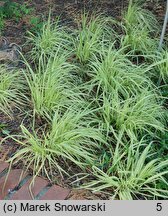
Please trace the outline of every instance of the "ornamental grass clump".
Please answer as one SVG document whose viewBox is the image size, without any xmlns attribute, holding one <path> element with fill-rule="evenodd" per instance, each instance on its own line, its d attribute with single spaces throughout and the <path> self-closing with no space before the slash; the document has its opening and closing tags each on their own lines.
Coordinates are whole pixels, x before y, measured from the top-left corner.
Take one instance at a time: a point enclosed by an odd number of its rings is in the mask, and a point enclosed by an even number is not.
<svg viewBox="0 0 168 216">
<path fill-rule="evenodd" d="M 0 111 L 8 115 L 9 116 L 11 116 L 12 112 L 12 106 L 13 108 L 15 107 L 19 109 L 23 106 L 25 102 L 25 98 L 23 94 L 24 92 L 25 94 L 24 89 L 25 88 L 23 78 L 20 71 L 10 71 L 9 73 L 5 67 L 1 66 L 0 67 Z"/>
<path fill-rule="evenodd" d="M 89 14 L 84 14 L 81 19 L 81 23 L 77 24 L 79 25 L 79 29 L 75 32 L 74 37 L 73 43 L 74 49 L 74 53 L 76 57 L 79 61 L 80 63 L 85 64 L 90 60 L 93 55 L 94 54 L 98 51 L 102 40 L 105 42 L 103 43 L 107 42 L 106 37 L 108 37 L 109 31 L 108 25 L 109 19 L 102 16 L 101 15 L 97 16 L 91 15 L 93 16 L 89 16 Z M 111 30 L 110 34 L 114 35 L 114 31 Z"/>
<path fill-rule="evenodd" d="M 27 41 L 32 47 L 31 51 L 29 52 L 31 59 L 31 60 L 35 61 L 39 61 L 38 60 L 41 55 L 45 57 L 49 57 L 53 55 L 59 49 L 60 54 L 64 53 L 64 50 L 67 50 L 70 44 L 70 40 L 68 35 L 68 31 L 67 28 L 63 27 L 59 24 L 59 19 L 55 20 L 57 21 L 52 21 L 50 15 L 49 16 L 48 21 L 44 23 L 44 24 L 41 31 L 37 34 L 36 34 L 29 32 L 28 31 L 29 35 L 27 38 L 28 39 Z"/>
<path fill-rule="evenodd" d="M 146 26 L 147 30 L 151 31 L 149 32 L 155 32 L 156 34 L 156 30 L 158 33 L 158 23 L 156 18 L 151 11 L 147 10 L 142 8 L 142 4 L 137 2 L 132 2 L 134 1 L 130 0 L 129 3 L 127 10 L 123 12 L 123 21 L 125 24 L 126 29 L 131 32 L 132 27 L 134 26 L 138 26 L 141 28 L 143 28 L 143 26 Z"/>
<path fill-rule="evenodd" d="M 129 3 L 128 9 L 124 12 L 123 16 L 123 20 L 121 23 L 121 28 L 123 29 L 124 35 L 121 39 L 121 45 L 124 46 L 128 46 L 129 51 L 134 54 L 143 55 L 148 55 L 156 51 L 158 45 L 158 41 L 155 39 L 159 29 L 159 25 L 154 15 L 149 11 L 142 8 L 139 3 L 133 3 L 131 0 Z"/>
<path fill-rule="evenodd" d="M 157 185 L 161 184 L 166 186 L 167 188 L 168 184 L 166 178 L 168 172 L 167 168 L 168 164 L 168 160 L 163 161 L 159 158 L 152 159 L 151 156 L 152 156 L 151 147 L 152 143 L 146 145 L 142 139 L 140 142 L 134 142 L 128 143 L 127 147 L 123 147 L 124 143 L 117 142 L 116 147 L 108 149 L 111 156 L 108 165 L 104 170 L 93 165 L 93 175 L 95 176 L 95 180 L 93 180 L 85 185 L 84 188 L 90 189 L 94 192 L 103 192 L 107 194 L 113 199 L 125 200 L 144 199 L 149 199 L 168 198 L 168 191 L 165 189 L 160 189 Z M 100 160 L 100 164 L 104 164 L 104 159 L 103 156 Z"/>
<path fill-rule="evenodd" d="M 129 55 L 128 54 L 124 54 L 124 48 L 122 49 L 117 50 L 113 47 L 115 46 L 111 46 L 107 49 L 101 49 L 100 52 L 99 57 L 95 55 L 93 60 L 90 63 L 90 65 L 91 87 L 96 87 L 98 92 L 96 93 L 100 95 L 101 95 L 101 92 L 105 92 L 111 94 L 118 94 L 122 97 L 124 98 L 128 98 L 139 93 L 144 89 L 148 88 L 150 89 L 152 85 L 152 83 L 146 74 L 143 66 L 138 66 L 134 64 L 128 59 Z"/>
<path fill-rule="evenodd" d="M 58 50 L 53 57 L 51 57 L 47 60 L 41 56 L 38 63 L 39 63 L 35 69 L 32 69 L 27 62 L 27 69 L 24 73 L 28 86 L 30 94 L 28 98 L 29 103 L 32 107 L 34 115 L 36 114 L 43 117 L 48 117 L 52 116 L 55 110 L 60 107 L 67 107 L 72 103 L 68 100 L 78 95 L 75 91 L 73 85 L 71 81 L 71 76 L 70 71 L 74 69 L 74 66 L 67 62 L 66 61 L 66 55 L 60 55 Z"/>
<path fill-rule="evenodd" d="M 161 52 L 157 53 L 156 54 L 154 57 L 154 61 L 153 68 L 152 72 L 155 77 L 155 80 L 157 80 L 157 83 L 160 84 L 167 84 L 168 82 L 168 51 L 166 50 L 162 50 Z"/>
<path fill-rule="evenodd" d="M 128 51 L 129 49 L 130 54 L 142 55 L 142 57 L 149 57 L 146 55 L 152 55 L 155 51 L 157 48 L 157 40 L 152 38 L 149 33 L 146 27 L 145 27 L 140 30 L 138 26 L 134 26 L 136 27 L 132 27 L 131 33 L 127 33 L 127 31 L 125 35 L 122 39 L 122 46 L 128 46 Z"/>
<path fill-rule="evenodd" d="M 24 164 L 27 169 L 32 168 L 34 177 L 42 172 L 46 174 L 49 179 L 52 175 L 52 171 L 57 172 L 62 175 L 64 174 L 69 175 L 73 174 L 68 172 L 69 168 L 69 164 L 77 165 L 81 169 L 85 170 L 86 167 L 91 165 L 96 157 L 95 151 L 100 148 L 100 143 L 103 142 L 105 143 L 104 139 L 101 133 L 96 129 L 90 127 L 87 118 L 88 111 L 86 110 L 73 111 L 70 107 L 62 116 L 61 111 L 58 110 L 55 114 L 50 124 L 50 128 L 46 131 L 35 131 L 33 128 L 31 133 L 24 125 L 21 125 L 22 135 L 12 136 L 7 137 L 11 138 L 17 142 L 22 148 L 16 152 L 13 157 L 9 159 L 9 162 L 17 163 L 24 160 Z"/>
<path fill-rule="evenodd" d="M 107 134 L 112 132 L 114 127 L 117 132 L 119 137 L 121 137 L 125 135 L 131 140 L 137 139 L 143 137 L 144 133 L 152 136 L 153 138 L 159 131 L 164 132 L 165 130 L 165 122 L 166 124 L 165 115 L 165 111 L 161 104 L 159 103 L 159 99 L 156 93 L 147 91 L 145 91 L 135 97 L 131 97 L 125 100 L 121 99 L 116 95 L 110 94 L 112 95 L 103 95 L 102 100 L 99 105 L 101 108 L 99 112 L 98 118 L 107 132 Z"/>
</svg>

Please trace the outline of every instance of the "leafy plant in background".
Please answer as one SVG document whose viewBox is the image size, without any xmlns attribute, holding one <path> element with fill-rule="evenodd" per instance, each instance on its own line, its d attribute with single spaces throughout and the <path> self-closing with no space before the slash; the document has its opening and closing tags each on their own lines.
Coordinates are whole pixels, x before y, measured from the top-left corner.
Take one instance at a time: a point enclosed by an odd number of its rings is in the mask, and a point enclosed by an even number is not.
<svg viewBox="0 0 168 216">
<path fill-rule="evenodd" d="M 32 17 L 31 17 L 29 21 L 29 23 L 31 27 L 30 28 L 30 32 L 37 34 L 40 32 L 43 27 L 44 23 L 45 22 L 41 21 L 40 17 L 34 17 L 36 16 Z"/>
<path fill-rule="evenodd" d="M 10 131 L 9 129 L 8 131 L 8 125 L 4 123 L 0 123 L 0 136 L 9 135 Z"/>
<path fill-rule="evenodd" d="M 0 12 L 0 36 L 1 34 L 1 33 L 4 28 L 4 17 L 3 13 Z"/>
<path fill-rule="evenodd" d="M 15 2 L 14 2 L 10 0 L 3 0 L 4 4 L 0 7 L 0 14 L 2 14 L 4 18 L 12 18 L 16 20 L 16 21 L 20 21 L 18 20 L 24 15 L 30 14 L 31 13 L 33 9 L 28 7 L 26 4 L 22 4 Z"/>
</svg>

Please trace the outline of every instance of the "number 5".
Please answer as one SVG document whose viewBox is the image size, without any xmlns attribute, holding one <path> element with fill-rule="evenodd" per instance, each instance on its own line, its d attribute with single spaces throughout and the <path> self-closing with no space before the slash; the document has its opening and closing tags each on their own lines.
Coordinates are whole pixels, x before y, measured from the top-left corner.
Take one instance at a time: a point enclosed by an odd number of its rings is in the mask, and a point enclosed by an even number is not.
<svg viewBox="0 0 168 216">
<path fill-rule="evenodd" d="M 156 210 L 158 211 L 162 211 L 162 203 L 157 203 Z"/>
</svg>

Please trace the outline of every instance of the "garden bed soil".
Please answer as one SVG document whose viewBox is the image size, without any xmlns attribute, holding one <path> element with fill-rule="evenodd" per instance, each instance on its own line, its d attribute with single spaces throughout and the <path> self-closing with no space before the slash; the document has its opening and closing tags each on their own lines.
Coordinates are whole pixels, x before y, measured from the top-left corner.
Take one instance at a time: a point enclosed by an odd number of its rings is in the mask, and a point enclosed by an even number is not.
<svg viewBox="0 0 168 216">
<path fill-rule="evenodd" d="M 113 17 L 117 19 L 121 19 L 121 12 L 128 4 L 128 0 L 120 0 L 122 1 L 114 0 L 58 0 L 45 0 L 42 2 L 38 0 L 33 1 L 29 0 L 23 2 L 26 4 L 30 7 L 34 9 L 32 15 L 24 15 L 22 19 L 18 22 L 12 19 L 7 20 L 5 23 L 4 36 L 8 38 L 12 42 L 17 43 L 22 46 L 25 41 L 26 32 L 31 28 L 29 21 L 30 17 L 34 16 L 35 17 L 42 17 L 46 19 L 49 13 L 50 9 L 53 19 L 59 15 L 61 21 L 63 25 L 71 25 L 71 26 L 75 25 L 80 18 L 81 13 L 83 10 L 93 12 L 93 11 L 102 13 Z M 146 8 L 154 12 L 159 21 L 162 22 L 164 17 L 166 5 L 166 0 L 160 0 L 158 1 L 154 0 L 146 0 Z M 17 0 L 14 2 L 22 2 Z"/>
</svg>

